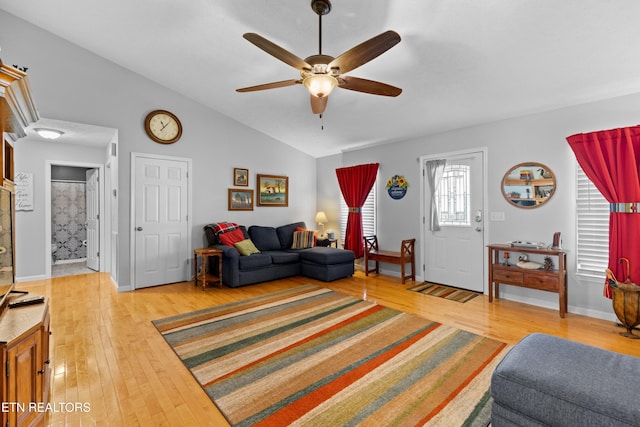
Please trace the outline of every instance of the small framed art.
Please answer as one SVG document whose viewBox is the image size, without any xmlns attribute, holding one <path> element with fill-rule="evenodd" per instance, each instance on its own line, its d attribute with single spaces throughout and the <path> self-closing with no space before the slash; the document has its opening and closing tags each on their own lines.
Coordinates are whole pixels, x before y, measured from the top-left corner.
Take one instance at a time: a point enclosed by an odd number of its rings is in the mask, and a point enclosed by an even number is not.
<svg viewBox="0 0 640 427">
<path fill-rule="evenodd" d="M 288 207 L 288 177 L 284 176 L 262 175 L 258 174 L 257 177 L 257 191 L 259 196 L 257 203 L 258 206 L 275 206 Z"/>
<path fill-rule="evenodd" d="M 250 189 L 240 189 L 228 188 L 228 210 L 253 210 L 254 204 L 254 190 Z"/>
<path fill-rule="evenodd" d="M 234 186 L 248 186 L 249 184 L 249 170 L 247 169 L 238 168 L 234 168 Z"/>
</svg>

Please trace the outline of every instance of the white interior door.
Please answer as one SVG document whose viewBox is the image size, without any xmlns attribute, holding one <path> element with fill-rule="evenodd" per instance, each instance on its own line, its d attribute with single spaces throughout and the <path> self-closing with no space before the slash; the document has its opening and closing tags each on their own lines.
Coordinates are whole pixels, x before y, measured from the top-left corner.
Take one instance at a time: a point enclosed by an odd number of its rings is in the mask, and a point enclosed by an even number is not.
<svg viewBox="0 0 640 427">
<path fill-rule="evenodd" d="M 189 258 L 188 247 L 190 241 L 188 235 L 188 161 L 149 157 L 135 157 L 135 168 L 133 193 L 135 214 L 134 223 L 135 259 L 134 263 L 135 275 L 134 287 L 139 288 L 183 281 L 187 280 L 187 262 Z"/>
<path fill-rule="evenodd" d="M 99 192 L 98 183 L 99 169 L 88 169 L 86 172 L 85 199 L 86 197 L 86 234 L 87 242 L 86 253 L 87 267 L 93 270 L 99 271 L 100 267 L 99 250 L 100 246 L 99 231 L 100 222 L 99 213 Z"/>
<path fill-rule="evenodd" d="M 483 209 L 484 203 L 484 166 L 483 151 L 442 157 L 447 160 L 442 178 L 439 183 L 436 193 L 439 214 L 440 230 L 430 231 L 427 223 L 425 230 L 425 281 L 453 286 L 480 292 L 484 292 L 484 226 L 485 222 Z M 425 212 L 429 212 L 428 207 L 431 201 L 429 185 L 425 177 Z"/>
</svg>

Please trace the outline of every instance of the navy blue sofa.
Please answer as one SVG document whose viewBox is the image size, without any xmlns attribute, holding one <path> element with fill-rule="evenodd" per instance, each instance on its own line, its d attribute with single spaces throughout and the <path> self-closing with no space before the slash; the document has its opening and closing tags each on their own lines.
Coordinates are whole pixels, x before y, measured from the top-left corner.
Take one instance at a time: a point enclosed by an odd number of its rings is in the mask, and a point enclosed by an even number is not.
<svg viewBox="0 0 640 427">
<path fill-rule="evenodd" d="M 220 244 L 210 224 L 204 227 L 205 233 L 209 246 L 217 248 L 223 251 L 222 269 L 222 283 L 229 287 L 237 287 L 300 275 L 327 282 L 353 275 L 355 255 L 352 251 L 327 247 L 314 247 L 302 249 L 291 249 L 294 233 L 298 227 L 306 229 L 306 225 L 303 221 L 276 227 L 252 225 L 248 229 L 244 226 L 239 226 L 246 238 L 251 240 L 260 252 L 249 256 L 242 256 L 235 247 Z"/>
</svg>

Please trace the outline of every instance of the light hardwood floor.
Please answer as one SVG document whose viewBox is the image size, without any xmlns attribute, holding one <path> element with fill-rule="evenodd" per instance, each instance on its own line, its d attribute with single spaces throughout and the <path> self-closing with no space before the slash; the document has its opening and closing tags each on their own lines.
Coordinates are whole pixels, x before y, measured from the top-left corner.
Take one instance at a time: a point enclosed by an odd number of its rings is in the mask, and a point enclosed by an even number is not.
<svg viewBox="0 0 640 427">
<path fill-rule="evenodd" d="M 95 273 L 18 284 L 18 288 L 49 297 L 51 306 L 52 332 L 52 386 L 50 400 L 57 407 L 64 407 L 63 403 L 88 403 L 90 412 L 55 412 L 48 415 L 48 424 L 54 426 L 97 425 L 138 426 L 221 426 L 228 425 L 214 405 L 168 346 L 152 324 L 153 320 L 267 293 L 307 283 L 314 283 L 348 294 L 512 344 L 534 331 L 544 332 L 626 354 L 640 356 L 640 342 L 619 336 L 621 329 L 612 323 L 569 313 L 565 319 L 560 318 L 557 311 L 504 300 L 490 303 L 485 295 L 463 304 L 407 291 L 414 283 L 401 284 L 399 278 L 371 275 L 367 277 L 358 272 L 352 278 L 326 283 L 299 277 L 233 289 L 212 287 L 205 290 L 188 282 L 120 293 L 116 292 L 107 274 Z"/>
</svg>

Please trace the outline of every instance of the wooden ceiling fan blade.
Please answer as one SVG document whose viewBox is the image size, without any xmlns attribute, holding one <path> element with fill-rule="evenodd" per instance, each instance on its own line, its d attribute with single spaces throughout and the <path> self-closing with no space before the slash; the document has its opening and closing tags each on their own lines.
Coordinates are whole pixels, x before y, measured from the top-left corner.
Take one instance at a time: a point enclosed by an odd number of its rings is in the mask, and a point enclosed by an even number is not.
<svg viewBox="0 0 640 427">
<path fill-rule="evenodd" d="M 315 114 L 321 114 L 325 111 L 328 101 L 328 96 L 325 96 L 320 98 L 313 95 L 310 95 L 311 108 L 314 115 Z"/>
<path fill-rule="evenodd" d="M 330 69 L 338 67 L 340 73 L 346 73 L 368 62 L 377 57 L 397 44 L 401 41 L 400 35 L 392 30 L 389 30 L 374 37 L 354 47 L 340 55 L 331 62 L 328 67 Z"/>
<path fill-rule="evenodd" d="M 301 80 L 292 79 L 290 80 L 280 81 L 242 88 L 236 89 L 237 92 L 248 92 L 272 89 L 290 86 L 301 83 Z"/>
<path fill-rule="evenodd" d="M 342 76 L 338 87 L 349 90 L 384 96 L 396 97 L 402 93 L 402 89 L 394 86 L 379 82 L 355 77 Z"/>
<path fill-rule="evenodd" d="M 291 66 L 299 70 L 310 69 L 311 67 L 307 62 L 285 49 L 261 36 L 255 33 L 245 33 L 243 37 L 256 46 L 269 54 Z"/>
</svg>

